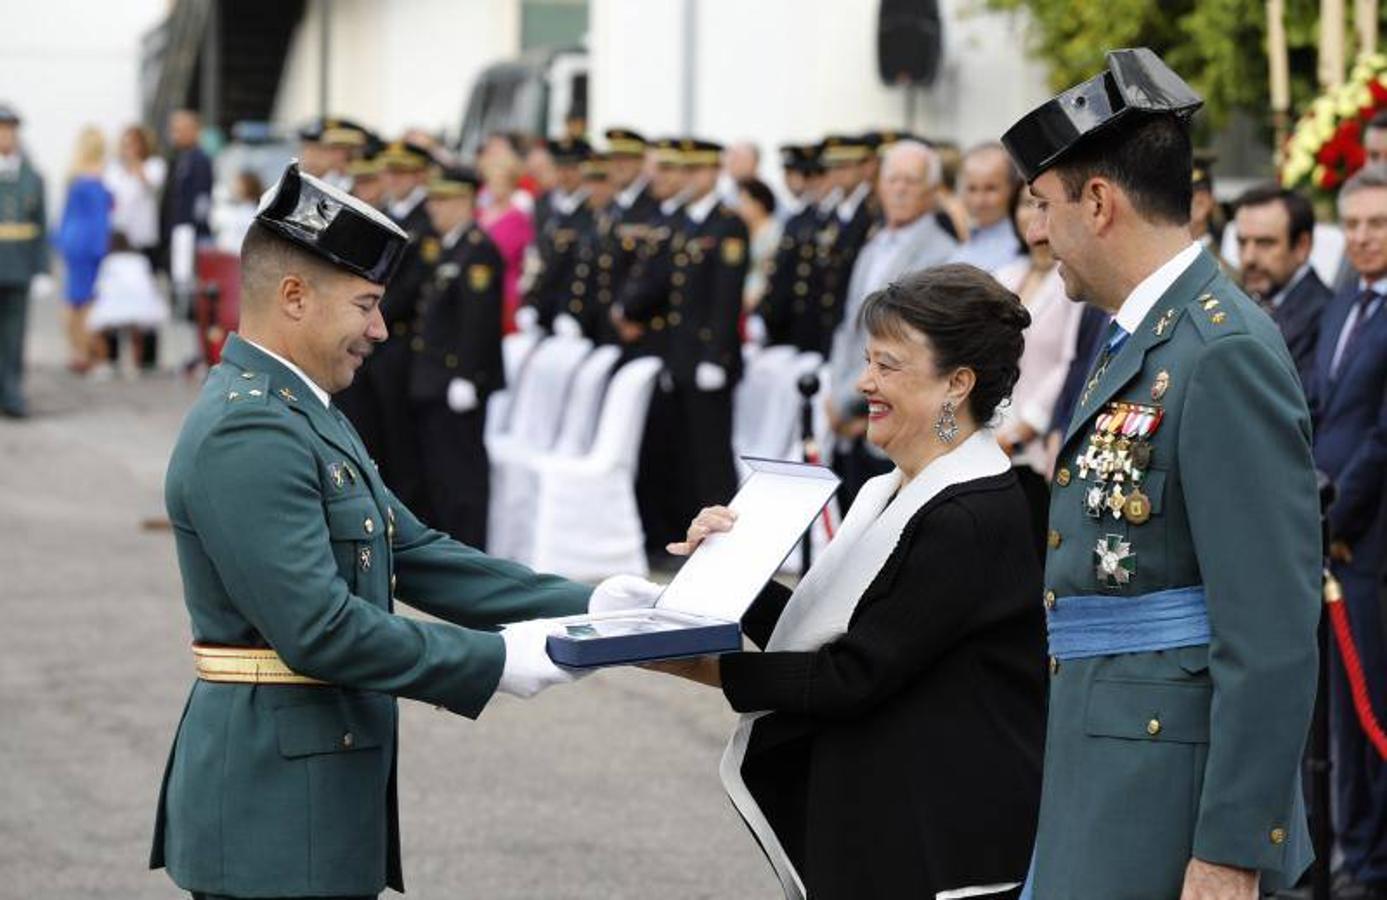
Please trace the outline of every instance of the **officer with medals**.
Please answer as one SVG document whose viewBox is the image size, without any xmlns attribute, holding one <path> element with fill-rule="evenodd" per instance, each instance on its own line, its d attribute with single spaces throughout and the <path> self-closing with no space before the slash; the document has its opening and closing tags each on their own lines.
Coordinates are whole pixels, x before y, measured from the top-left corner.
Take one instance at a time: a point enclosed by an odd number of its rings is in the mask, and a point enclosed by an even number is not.
<svg viewBox="0 0 1387 900">
<path fill-rule="evenodd" d="M 800 329 L 796 324 L 810 313 L 809 306 L 815 293 L 815 260 L 817 249 L 816 237 L 823 223 L 817 205 L 823 194 L 823 169 L 819 162 L 818 145 L 790 145 L 780 147 L 780 156 L 786 185 L 799 207 L 785 221 L 781 239 L 769 269 L 766 291 L 756 312 L 764 327 L 764 344 L 769 345 L 795 344 Z"/>
<path fill-rule="evenodd" d="M 535 218 L 537 236 L 534 249 L 538 257 L 538 268 L 527 293 L 526 305 L 516 317 L 523 327 L 536 323 L 544 330 L 552 330 L 555 316 L 565 308 L 573 278 L 579 236 L 591 225 L 591 215 L 586 203 L 588 192 L 583 183 L 582 165 L 592 154 L 592 147 L 583 138 L 565 138 L 548 141 L 548 148 L 555 164 L 557 184 L 536 203 Z"/>
<path fill-rule="evenodd" d="M 1311 859 L 1298 771 L 1315 695 L 1320 582 L 1320 537 L 1308 415 L 1291 359 L 1274 324 L 1223 274 L 1215 258 L 1190 238 L 1191 149 L 1188 120 L 1203 101 L 1153 53 L 1145 48 L 1108 53 L 1108 70 L 1042 104 L 1007 131 L 1002 140 L 1040 205 L 1028 241 L 1049 243 L 1069 295 L 1115 316 L 1088 377 L 1059 453 L 1050 509 L 1045 591 L 1052 673 L 1039 831 L 1024 897 L 1045 900 L 1144 898 L 1256 899 L 1259 893 L 1293 885 Z"/>
<path fill-rule="evenodd" d="M 618 577 L 591 588 L 489 557 L 424 526 L 381 480 L 354 429 L 329 402 L 387 333 L 379 305 L 383 289 L 405 251 L 408 235 L 385 216 L 291 165 L 264 201 L 242 247 L 243 301 L 240 334 L 232 335 L 187 417 L 170 461 L 165 488 L 192 629 L 197 676 L 182 715 L 161 790 L 151 863 L 200 900 L 246 897 L 373 897 L 388 887 L 403 892 L 396 796 L 397 697 L 420 700 L 474 719 L 498 690 L 524 697 L 572 678 L 549 660 L 544 645 L 551 626 L 534 618 L 651 605 L 659 590 L 641 579 Z M 396 597 L 442 620 L 426 621 L 393 613 Z"/>
<path fill-rule="evenodd" d="M 483 440 L 487 399 L 505 384 L 501 353 L 502 279 L 505 265 L 496 247 L 475 220 L 475 197 L 481 181 L 471 170 L 452 168 L 436 173 L 428 188 L 427 208 L 440 244 L 439 258 L 423 288 L 416 308 L 408 345 L 412 358 L 409 392 L 419 433 L 424 478 L 434 516 L 430 524 L 469 546 L 485 549 L 490 470 Z"/>
<path fill-rule="evenodd" d="M 674 471 L 683 479 L 682 502 L 686 521 L 692 519 L 701 508 L 729 501 L 738 482 L 732 450 L 732 391 L 742 372 L 739 320 L 748 262 L 748 233 L 744 221 L 720 202 L 717 186 L 722 146 L 711 141 L 690 139 L 681 144 L 688 182 L 683 228 L 673 237 L 667 313 L 668 348 L 664 359 L 673 384 L 672 398 L 678 429 L 675 443 L 682 460 Z"/>
<path fill-rule="evenodd" d="M 646 170 L 647 142 L 641 134 L 626 128 L 610 128 L 605 133 L 609 174 L 617 193 L 615 199 L 623 221 L 638 222 L 648 222 L 658 213 L 659 201 L 655 199 L 650 190 L 650 178 Z"/>
<path fill-rule="evenodd" d="M 7 104 L 0 103 L 0 415 L 14 419 L 25 418 L 28 412 L 22 386 L 24 345 L 31 285 L 37 275 L 46 275 L 49 265 L 43 180 L 20 147 L 18 133 L 21 121 L 17 112 Z"/>
<path fill-rule="evenodd" d="M 595 152 L 582 166 L 584 184 L 590 192 L 587 201 L 590 218 L 589 226 L 579 236 L 573 279 L 563 315 L 571 317 L 577 329 L 595 344 L 618 344 L 620 340 L 612 314 L 623 271 L 617 264 L 623 258 L 617 229 L 621 210 L 615 200 L 615 186 L 610 176 L 610 156 Z"/>
<path fill-rule="evenodd" d="M 803 331 L 797 343 L 801 348 L 827 355 L 831 347 L 832 337 L 842 317 L 853 266 L 872 229 L 874 216 L 867 202 L 875 187 L 871 179 L 876 170 L 875 152 L 864 136 L 830 135 L 821 144 L 820 158 L 838 198 L 833 213 L 819 232 L 816 256 L 818 305 L 811 301 L 809 305 L 813 312 L 801 321 Z"/>
<path fill-rule="evenodd" d="M 402 501 L 428 522 L 435 519 L 423 473 L 422 453 L 409 390 L 412 361 L 409 330 L 416 317 L 416 304 L 439 258 L 439 244 L 425 204 L 432 160 L 426 149 L 400 139 L 387 144 L 376 157 L 380 167 L 387 215 L 410 236 L 396 274 L 385 292 L 381 308 L 390 337 L 366 362 L 360 376 L 338 401 L 379 463 L 386 482 Z"/>
</svg>

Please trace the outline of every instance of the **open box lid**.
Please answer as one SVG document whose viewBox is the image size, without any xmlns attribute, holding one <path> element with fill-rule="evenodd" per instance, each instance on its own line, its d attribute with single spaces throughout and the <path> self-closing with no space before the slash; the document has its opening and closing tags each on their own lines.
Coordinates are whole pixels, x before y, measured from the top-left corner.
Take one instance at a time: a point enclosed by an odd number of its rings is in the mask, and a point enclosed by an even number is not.
<svg viewBox="0 0 1387 900">
<path fill-rule="evenodd" d="M 840 479 L 828 468 L 815 464 L 742 457 L 751 473 L 728 506 L 737 512 L 737 521 L 731 531 L 710 535 L 686 561 L 660 596 L 657 608 L 735 622 L 740 619 L 797 544 L 836 490 Z"/>
</svg>

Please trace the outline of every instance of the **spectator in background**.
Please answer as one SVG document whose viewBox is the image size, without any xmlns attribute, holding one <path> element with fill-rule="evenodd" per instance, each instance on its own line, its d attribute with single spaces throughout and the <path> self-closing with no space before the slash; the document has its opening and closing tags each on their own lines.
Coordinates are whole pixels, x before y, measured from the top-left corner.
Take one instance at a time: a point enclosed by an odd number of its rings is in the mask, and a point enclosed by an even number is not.
<svg viewBox="0 0 1387 900">
<path fill-rule="evenodd" d="M 533 242 L 535 234 L 532 218 L 523 201 L 524 193 L 518 189 L 518 181 L 523 171 L 521 160 L 508 138 L 488 148 L 479 161 L 479 171 L 484 185 L 481 196 L 483 204 L 478 217 L 479 224 L 496 246 L 504 263 L 502 277 L 502 334 L 509 334 L 516 330 L 515 313 L 520 304 L 519 280 L 523 267 L 526 248 Z"/>
<path fill-rule="evenodd" d="M 121 232 L 132 251 L 146 255 L 152 265 L 157 265 L 160 236 L 159 227 L 159 200 L 167 175 L 167 163 L 155 154 L 152 135 L 141 125 L 131 125 L 124 129 L 119 140 L 116 157 L 105 171 L 105 183 L 113 198 L 111 225 L 113 232 Z M 132 343 L 132 347 L 139 347 L 142 355 L 135 360 L 140 368 L 148 370 L 157 366 L 157 332 L 152 331 Z M 105 348 L 108 357 L 113 360 L 119 358 L 115 341 L 108 341 Z"/>
<path fill-rule="evenodd" d="M 1013 261 L 1022 254 L 1023 246 L 1018 239 L 1010 217 L 1013 196 L 1021 186 L 1019 177 L 1004 148 L 998 142 L 975 146 L 964 156 L 961 175 L 963 203 L 968 213 L 970 228 L 966 242 L 955 252 L 952 262 L 972 264 L 990 273 Z"/>
<path fill-rule="evenodd" d="M 524 152 L 524 173 L 519 181 L 535 202 L 554 188 L 557 183 L 557 170 L 552 157 L 544 140 L 534 140 Z"/>
<path fill-rule="evenodd" d="M 1043 558 L 1044 549 L 1039 537 L 1047 532 L 1051 463 L 1043 440 L 1050 427 L 1053 411 L 1074 357 L 1083 304 L 1069 299 L 1047 239 L 1042 239 L 1028 246 L 1028 255 L 996 271 L 995 279 L 1018 296 L 1031 318 L 1024 334 L 1025 344 L 1020 363 L 1020 375 L 1012 391 L 1011 402 L 1002 406 L 996 432 L 999 444 L 1011 455 L 1017 478 L 1030 503 L 1038 550 Z M 1023 245 L 1037 211 L 1037 201 L 1027 188 L 1013 193 L 1011 221 Z"/>
<path fill-rule="evenodd" d="M 239 254 L 242 242 L 254 219 L 264 187 L 258 175 L 252 170 L 243 170 L 234 178 L 231 202 L 219 208 L 212 223 L 217 248 L 226 253 Z M 344 171 L 339 177 L 346 176 Z"/>
<path fill-rule="evenodd" d="M 941 226 L 958 242 L 962 242 L 968 234 L 968 213 L 958 195 L 958 181 L 963 159 L 962 153 L 957 145 L 950 141 L 925 141 L 939 156 L 941 164 L 941 180 L 937 195 L 937 209 L 935 216 Z"/>
<path fill-rule="evenodd" d="M 832 464 L 842 479 L 839 496 L 842 508 L 846 512 L 864 482 L 891 469 L 891 463 L 883 451 L 865 441 L 868 424 L 867 403 L 856 385 L 865 366 L 868 335 L 859 313 L 868 296 L 906 275 L 945 262 L 958 246 L 932 215 L 940 176 L 939 158 L 925 144 L 908 139 L 892 145 L 885 153 L 877 188 L 885 222 L 858 254 L 850 278 L 843 320 L 834 333 L 829 363 L 831 393 L 826 399 L 827 418 L 836 438 Z"/>
<path fill-rule="evenodd" d="M 1387 110 L 1380 110 L 1369 121 L 1363 133 L 1363 143 L 1366 156 L 1366 165 L 1373 166 L 1387 164 Z"/>
<path fill-rule="evenodd" d="M 758 179 L 752 178 L 740 181 L 736 210 L 747 227 L 750 240 L 750 256 L 748 272 L 743 293 L 743 315 L 750 315 L 755 311 L 767 287 L 770 267 L 774 259 L 781 237 L 781 223 L 776 217 L 776 199 L 770 188 Z"/>
<path fill-rule="evenodd" d="M 1346 608 L 1364 668 L 1371 704 L 1380 719 L 1387 720 L 1387 650 L 1378 581 L 1387 542 L 1387 524 L 1381 515 L 1382 480 L 1373 463 L 1380 411 L 1387 388 L 1387 315 L 1382 312 L 1387 291 L 1387 166 L 1362 168 L 1344 184 L 1337 201 L 1346 243 L 1346 255 L 1358 277 L 1357 283 L 1334 297 L 1324 309 L 1313 372 L 1308 388 L 1314 428 L 1314 463 L 1340 486 L 1338 498 L 1329 510 L 1332 568 L 1344 588 Z M 1356 715 L 1342 665 L 1336 660 L 1330 663 L 1329 699 L 1334 763 L 1334 825 L 1344 857 L 1343 872 L 1370 898 L 1387 897 L 1387 764 L 1368 742 Z"/>
<path fill-rule="evenodd" d="M 1322 313 L 1333 294 L 1310 265 L 1315 221 L 1313 208 L 1307 199 L 1293 191 L 1270 184 L 1249 189 L 1237 200 L 1235 218 L 1242 285 L 1248 294 L 1266 309 L 1280 328 L 1304 386 L 1312 375 Z"/>
<path fill-rule="evenodd" d="M 93 337 L 88 331 L 85 320 L 94 294 L 94 285 L 99 265 L 106 252 L 110 231 L 112 197 L 102 181 L 107 157 L 105 138 L 97 126 L 87 126 L 79 132 L 69 173 L 66 199 L 55 242 L 65 266 L 65 298 L 67 302 L 66 328 L 69 346 L 69 369 L 83 374 L 90 369 L 93 357 Z"/>
<path fill-rule="evenodd" d="M 1221 255 L 1222 224 L 1212 182 L 1212 168 L 1217 156 L 1209 151 L 1197 151 L 1194 155 L 1191 181 L 1192 191 L 1190 217 L 1190 228 L 1191 238 L 1199 243 L 1227 268 L 1226 262 Z"/>
<path fill-rule="evenodd" d="M 738 141 L 727 146 L 722 157 L 722 169 L 718 182 L 718 194 L 724 204 L 733 208 L 737 206 L 742 182 L 759 177 L 760 152 L 758 147 L 750 141 Z"/>
<path fill-rule="evenodd" d="M 161 225 L 162 263 L 171 270 L 172 237 L 174 230 L 182 226 L 191 227 L 198 242 L 211 239 L 210 218 L 213 175 L 211 160 L 199 146 L 200 118 L 196 112 L 184 109 L 171 112 L 168 124 L 168 137 L 173 151 L 161 207 Z"/>
<path fill-rule="evenodd" d="M 110 372 L 111 365 L 104 357 L 107 348 L 116 345 L 120 332 L 128 334 L 131 364 L 138 366 L 143 357 L 141 346 L 147 334 L 152 333 L 168 319 L 168 308 L 158 288 L 149 256 L 132 247 L 123 232 L 116 230 L 111 233 L 109 252 L 101 262 L 95 284 L 95 297 L 87 322 L 91 331 L 105 334 L 110 339 L 97 342 L 98 364 L 101 372 Z M 118 354 L 112 354 L 112 359 L 118 359 Z"/>
<path fill-rule="evenodd" d="M 7 418 L 25 418 L 28 412 L 22 389 L 24 343 L 31 287 L 40 275 L 47 281 L 48 262 L 46 217 L 43 181 L 23 152 L 19 142 L 20 115 L 8 104 L 0 103 L 0 414 Z"/>
</svg>

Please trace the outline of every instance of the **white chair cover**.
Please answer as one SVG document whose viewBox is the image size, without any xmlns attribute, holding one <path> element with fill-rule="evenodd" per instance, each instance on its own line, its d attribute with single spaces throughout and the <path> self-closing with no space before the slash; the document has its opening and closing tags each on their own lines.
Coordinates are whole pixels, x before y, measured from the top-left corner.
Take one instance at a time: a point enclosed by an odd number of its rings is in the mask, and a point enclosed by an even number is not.
<svg viewBox="0 0 1387 900">
<path fill-rule="evenodd" d="M 761 443 L 765 417 L 777 400 L 778 387 L 784 380 L 797 355 L 796 347 L 785 345 L 778 345 L 766 348 L 747 359 L 742 378 L 734 390 L 733 429 L 733 448 L 736 455 L 768 455 Z"/>
<path fill-rule="evenodd" d="M 658 358 L 646 357 L 629 362 L 612 376 L 603 405 L 595 438 L 589 452 L 577 458 L 547 454 L 534 461 L 538 480 L 534 546 L 530 564 L 536 569 L 592 582 L 616 573 L 648 574 L 643 532 L 635 500 L 634 484 L 639 450 L 654 384 L 663 364 Z"/>
<path fill-rule="evenodd" d="M 516 470 L 511 462 L 530 453 L 550 450 L 557 437 L 569 391 L 579 366 L 592 348 L 592 342 L 581 338 L 551 337 L 540 342 L 521 372 L 509 410 L 510 421 L 503 431 L 485 436 L 490 465 L 490 498 L 488 516 L 488 552 L 513 559 L 528 542 L 527 535 L 531 526 L 521 514 L 507 506 L 505 499 L 512 496 L 506 483 Z"/>
<path fill-rule="evenodd" d="M 538 478 L 535 472 L 535 461 L 546 453 L 541 449 L 517 445 L 512 447 L 507 458 L 499 464 L 493 463 L 493 492 L 490 501 L 506 529 L 499 544 L 491 541 L 493 552 L 504 551 L 502 555 L 518 561 L 529 561 L 534 535 L 535 502 Z M 596 428 L 608 380 L 621 352 L 618 346 L 603 346 L 596 349 L 584 359 L 573 377 L 562 419 L 561 430 L 551 454 L 558 456 L 577 456 L 587 451 Z M 505 471 L 496 477 L 499 468 Z"/>
<path fill-rule="evenodd" d="M 539 342 L 539 334 L 532 332 L 515 332 L 502 338 L 503 371 L 506 387 L 493 393 L 488 400 L 488 408 L 485 429 L 488 438 L 505 432 L 509 425 L 509 415 L 515 391 L 525 365 Z"/>
</svg>

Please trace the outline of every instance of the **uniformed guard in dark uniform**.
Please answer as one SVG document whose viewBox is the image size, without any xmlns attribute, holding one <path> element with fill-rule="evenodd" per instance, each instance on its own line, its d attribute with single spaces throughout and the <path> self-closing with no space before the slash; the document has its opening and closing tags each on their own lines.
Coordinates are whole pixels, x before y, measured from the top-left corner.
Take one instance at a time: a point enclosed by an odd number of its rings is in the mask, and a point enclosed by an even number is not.
<svg viewBox="0 0 1387 900">
<path fill-rule="evenodd" d="M 823 169 L 819 161 L 818 144 L 803 145 L 785 145 L 781 147 L 781 160 L 787 186 L 801 207 L 785 221 L 780 242 L 770 267 L 767 288 L 757 311 L 764 325 L 766 345 L 793 345 L 805 330 L 798 323 L 811 312 L 810 305 L 818 295 L 816 276 L 817 235 L 825 222 L 817 205 L 823 194 Z"/>
<path fill-rule="evenodd" d="M 404 503 L 430 523 L 434 517 L 423 475 L 419 436 L 409 397 L 411 358 L 408 345 L 410 327 L 416 317 L 416 303 L 439 257 L 439 245 L 425 206 L 426 187 L 432 160 L 426 149 L 400 140 L 388 143 L 378 156 L 386 188 L 387 213 L 410 237 L 396 275 L 386 289 L 381 308 L 390 336 L 367 361 L 352 388 L 337 399 L 381 467 L 383 477 Z"/>
<path fill-rule="evenodd" d="M 838 205 L 818 234 L 817 268 L 817 316 L 807 316 L 801 320 L 802 332 L 796 343 L 803 349 L 828 355 L 834 333 L 842 317 L 852 270 L 858 255 L 868 239 L 874 222 L 873 214 L 867 201 L 874 188 L 868 177 L 874 169 L 874 152 L 862 136 L 830 135 L 821 144 L 820 158 L 828 173 L 829 181 L 842 193 Z"/>
<path fill-rule="evenodd" d="M 682 481 L 683 521 L 690 521 L 702 507 L 729 502 L 736 488 L 736 470 L 732 450 L 732 391 L 742 372 L 739 319 L 748 264 L 748 231 L 742 219 L 720 203 L 716 189 L 722 146 L 708 140 L 683 141 L 684 163 L 689 172 L 689 199 L 683 208 L 684 224 L 670 244 L 673 252 L 667 315 L 668 335 L 666 363 L 673 385 L 672 397 L 679 428 L 676 444 L 682 456 L 676 472 Z"/>
<path fill-rule="evenodd" d="M 566 307 L 572 283 L 579 237 L 590 224 L 591 216 L 586 204 L 587 193 L 582 180 L 582 165 L 592 154 L 592 147 L 583 138 L 564 138 L 548 141 L 548 149 L 555 162 L 558 180 L 556 186 L 537 201 L 535 215 L 536 236 L 535 247 L 539 262 L 538 270 L 526 295 L 526 305 L 533 309 L 539 326 L 546 330 L 552 329 L 554 317 Z"/>
<path fill-rule="evenodd" d="M 589 214 L 588 226 L 580 234 L 575 258 L 574 275 L 564 313 L 574 319 L 583 335 L 597 344 L 618 344 L 620 340 L 612 313 L 625 268 L 618 264 L 625 260 L 617 229 L 621 210 L 615 201 L 615 187 L 610 176 L 610 159 L 606 154 L 594 153 L 583 165 L 583 178 L 589 192 L 587 203 Z"/>
<path fill-rule="evenodd" d="M 474 201 L 480 179 L 469 169 L 446 169 L 438 173 L 428 187 L 428 209 L 439 244 L 439 255 L 421 292 L 409 333 L 410 373 L 409 392 L 418 429 L 423 475 L 434 517 L 432 524 L 463 543 L 481 549 L 485 548 L 489 484 L 488 460 L 483 440 L 487 398 L 505 385 L 501 353 L 502 279 L 505 266 L 497 248 L 474 219 Z"/>
<path fill-rule="evenodd" d="M 43 181 L 18 144 L 19 115 L 8 105 L 0 103 L 0 212 L 0 415 L 10 418 L 24 418 L 28 413 L 22 390 L 23 354 L 31 283 L 36 275 L 46 272 L 49 266 Z"/>
</svg>

